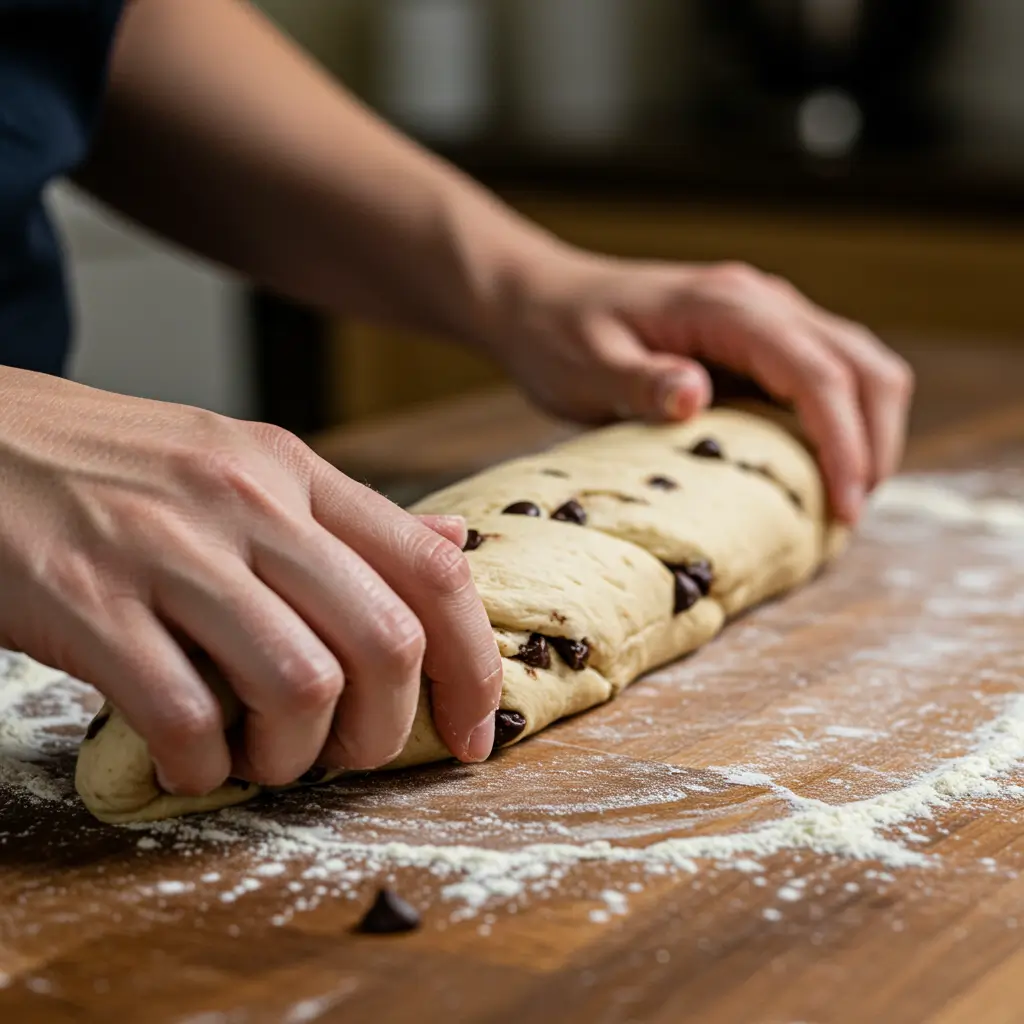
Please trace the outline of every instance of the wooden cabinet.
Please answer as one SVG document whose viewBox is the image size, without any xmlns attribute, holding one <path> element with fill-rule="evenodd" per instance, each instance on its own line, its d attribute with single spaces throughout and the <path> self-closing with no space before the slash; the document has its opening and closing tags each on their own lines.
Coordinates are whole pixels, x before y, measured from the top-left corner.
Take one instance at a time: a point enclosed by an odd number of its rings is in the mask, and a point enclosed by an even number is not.
<svg viewBox="0 0 1024 1024">
<path fill-rule="evenodd" d="M 823 306 L 868 324 L 882 335 L 927 336 L 934 343 L 956 346 L 964 336 L 996 345 L 1016 346 L 1024 339 L 1024 228 L 837 214 L 772 213 L 735 206 L 696 207 L 664 203 L 581 201 L 520 195 L 508 197 L 520 210 L 575 243 L 591 249 L 628 257 L 697 261 L 742 260 L 789 278 Z M 334 326 L 330 372 L 333 416 L 337 422 L 352 421 L 465 391 L 502 379 L 499 371 L 479 356 L 438 341 L 341 321 Z"/>
</svg>

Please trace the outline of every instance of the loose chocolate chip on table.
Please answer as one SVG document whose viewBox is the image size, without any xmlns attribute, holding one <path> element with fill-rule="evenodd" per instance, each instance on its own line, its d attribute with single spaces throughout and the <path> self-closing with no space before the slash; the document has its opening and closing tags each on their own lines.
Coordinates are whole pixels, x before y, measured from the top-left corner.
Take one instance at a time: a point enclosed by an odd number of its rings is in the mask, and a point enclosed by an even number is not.
<svg viewBox="0 0 1024 1024">
<path fill-rule="evenodd" d="M 315 765 L 310 768 L 299 778 L 299 782 L 305 784 L 313 784 L 322 780 L 327 775 L 327 768 L 317 765 Z"/>
<path fill-rule="evenodd" d="M 551 662 L 550 650 L 547 639 L 541 634 L 535 632 L 531 634 L 528 640 L 519 650 L 515 658 L 534 668 L 546 669 L 550 668 Z"/>
<path fill-rule="evenodd" d="M 674 602 L 674 613 L 678 614 L 687 610 L 697 603 L 701 597 L 701 590 L 698 584 L 683 569 L 674 569 L 673 573 L 675 581 Z"/>
<path fill-rule="evenodd" d="M 357 926 L 356 931 L 366 934 L 393 934 L 416 930 L 420 925 L 420 916 L 409 903 L 392 891 L 383 888 L 378 891 L 376 899 Z"/>
<path fill-rule="evenodd" d="M 724 455 L 720 445 L 713 438 L 707 437 L 699 440 L 693 444 L 689 450 L 691 454 L 701 458 L 723 459 Z"/>
<path fill-rule="evenodd" d="M 532 517 L 540 517 L 542 514 L 541 510 L 535 503 L 528 501 L 518 501 L 509 505 L 502 510 L 502 514 L 524 515 Z"/>
<path fill-rule="evenodd" d="M 109 720 L 110 716 L 109 713 L 95 717 L 90 723 L 87 729 L 85 737 L 88 741 L 95 738 L 103 728 Z"/>
<path fill-rule="evenodd" d="M 473 528 L 468 529 L 465 543 L 462 549 L 465 552 L 476 550 L 483 543 L 484 537 L 481 533 Z"/>
<path fill-rule="evenodd" d="M 578 641 L 563 637 L 548 637 L 549 641 L 568 666 L 575 671 L 579 671 L 586 667 L 590 653 L 590 646 L 586 639 Z"/>
<path fill-rule="evenodd" d="M 541 474 L 565 479 L 569 478 L 569 474 L 561 470 L 552 468 L 545 468 L 541 470 Z"/>
<path fill-rule="evenodd" d="M 553 512 L 551 518 L 559 521 L 578 524 L 579 525 L 585 525 L 587 518 L 586 512 L 580 504 L 574 499 L 571 499 L 565 503 Z"/>
<path fill-rule="evenodd" d="M 668 491 L 677 489 L 678 485 L 675 481 L 668 477 L 660 475 L 655 475 L 648 478 L 646 482 L 649 486 Z"/>
<path fill-rule="evenodd" d="M 710 591 L 713 580 L 713 573 L 710 563 L 702 559 L 689 562 L 672 568 L 680 569 L 695 582 L 703 595 L 707 596 Z"/>
<path fill-rule="evenodd" d="M 517 738 L 524 730 L 526 726 L 526 719 L 521 713 L 513 710 L 499 709 L 495 715 L 495 727 L 494 742 L 492 748 L 492 753 Z"/>
</svg>

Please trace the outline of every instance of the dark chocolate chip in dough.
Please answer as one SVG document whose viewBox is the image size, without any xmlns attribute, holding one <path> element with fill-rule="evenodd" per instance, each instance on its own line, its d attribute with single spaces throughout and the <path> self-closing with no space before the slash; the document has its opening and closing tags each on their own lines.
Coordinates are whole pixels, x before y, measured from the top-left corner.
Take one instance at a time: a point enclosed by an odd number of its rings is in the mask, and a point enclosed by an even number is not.
<svg viewBox="0 0 1024 1024">
<path fill-rule="evenodd" d="M 667 491 L 671 491 L 678 488 L 678 484 L 672 479 L 666 476 L 660 475 L 655 475 L 648 478 L 646 482 L 648 486 Z"/>
<path fill-rule="evenodd" d="M 692 445 L 689 450 L 690 454 L 701 458 L 720 459 L 724 459 L 724 454 L 718 442 L 712 438 L 708 437 L 699 440 Z"/>
<path fill-rule="evenodd" d="M 508 744 L 521 735 L 526 726 L 525 716 L 515 710 L 499 709 L 495 715 L 495 731 L 492 752 Z"/>
<path fill-rule="evenodd" d="M 805 506 L 802 497 L 795 490 L 787 488 L 786 492 L 789 499 L 795 507 L 802 511 L 804 510 Z"/>
<path fill-rule="evenodd" d="M 380 889 L 374 902 L 356 927 L 356 931 L 365 934 L 393 934 L 407 932 L 418 929 L 421 923 L 419 914 L 407 901 L 389 889 Z"/>
<path fill-rule="evenodd" d="M 587 516 L 585 511 L 581 505 L 574 499 L 570 499 L 552 513 L 551 518 L 559 521 L 581 525 L 585 525 L 587 520 Z"/>
<path fill-rule="evenodd" d="M 777 478 L 771 468 L 763 464 L 757 464 L 742 460 L 737 460 L 735 465 L 742 470 L 759 475 L 772 482 L 777 482 Z"/>
<path fill-rule="evenodd" d="M 484 539 L 483 535 L 477 530 L 471 528 L 468 529 L 465 543 L 462 549 L 465 552 L 476 550 L 483 543 Z"/>
<path fill-rule="evenodd" d="M 541 634 L 535 632 L 531 634 L 528 640 L 519 650 L 515 658 L 534 668 L 547 669 L 551 667 L 551 655 L 547 639 Z"/>
<path fill-rule="evenodd" d="M 528 501 L 518 501 L 509 505 L 502 510 L 502 514 L 524 515 L 531 517 L 540 517 L 542 514 L 541 510 L 535 503 Z"/>
<path fill-rule="evenodd" d="M 318 765 L 313 765 L 301 776 L 298 781 L 303 784 L 314 784 L 321 781 L 327 774 L 328 768 Z"/>
<path fill-rule="evenodd" d="M 85 740 L 93 740 L 109 721 L 110 713 L 98 714 L 90 723 L 85 734 Z"/>
<path fill-rule="evenodd" d="M 696 583 L 702 595 L 707 596 L 710 591 L 714 577 L 710 563 L 706 560 L 701 559 L 685 563 L 681 566 L 675 566 L 674 569 L 680 569 Z"/>
<path fill-rule="evenodd" d="M 702 596 L 700 587 L 683 569 L 675 568 L 673 572 L 675 582 L 674 601 L 674 613 L 678 614 L 687 610 L 697 603 Z"/>
<path fill-rule="evenodd" d="M 567 479 L 569 478 L 569 474 L 561 470 L 553 468 L 545 468 L 541 470 L 541 474 L 553 477 Z"/>
<path fill-rule="evenodd" d="M 226 784 L 240 789 L 244 791 L 249 789 L 252 784 L 247 780 L 229 776 L 225 781 Z"/>
<path fill-rule="evenodd" d="M 579 671 L 586 667 L 590 654 L 590 645 L 586 639 L 578 641 L 563 637 L 548 637 L 549 641 L 566 664 L 575 671 Z"/>
</svg>

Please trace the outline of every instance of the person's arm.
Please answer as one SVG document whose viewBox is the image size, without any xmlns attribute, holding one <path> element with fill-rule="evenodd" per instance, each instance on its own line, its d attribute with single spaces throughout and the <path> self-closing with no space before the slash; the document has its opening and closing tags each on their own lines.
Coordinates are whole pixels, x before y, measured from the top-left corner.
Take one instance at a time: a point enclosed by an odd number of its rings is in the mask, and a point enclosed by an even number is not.
<svg viewBox="0 0 1024 1024">
<path fill-rule="evenodd" d="M 319 71 L 243 0 L 132 0 L 115 46 L 109 100 L 95 152 L 79 178 L 89 189 L 153 229 L 301 301 L 454 336 L 484 349 L 504 365 L 535 400 L 557 414 L 590 421 L 617 417 L 686 418 L 708 403 L 712 393 L 706 363 L 737 371 L 794 406 L 822 465 L 835 514 L 851 522 L 859 515 L 867 491 L 895 470 L 901 455 L 912 385 L 909 368 L 865 328 L 822 310 L 785 282 L 741 265 L 653 264 L 612 259 L 576 250 L 526 221 L 456 170 L 390 129 Z"/>
<path fill-rule="evenodd" d="M 477 185 L 376 118 L 304 56 L 263 15 L 242 0 L 134 0 L 128 5 L 115 47 L 103 120 L 90 160 L 75 177 L 88 190 L 159 233 L 294 298 L 319 306 L 464 337 L 480 333 L 500 291 L 516 288 L 512 275 L 552 257 L 553 239 L 514 214 Z"/>
</svg>

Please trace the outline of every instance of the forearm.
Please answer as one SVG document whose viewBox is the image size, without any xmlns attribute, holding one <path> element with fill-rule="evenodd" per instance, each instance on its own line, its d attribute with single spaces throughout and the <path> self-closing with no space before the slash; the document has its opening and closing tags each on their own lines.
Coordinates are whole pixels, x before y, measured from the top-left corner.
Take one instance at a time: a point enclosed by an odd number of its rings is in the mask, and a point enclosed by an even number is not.
<svg viewBox="0 0 1024 1024">
<path fill-rule="evenodd" d="M 297 299 L 316 305 L 467 337 L 488 329 L 486 321 L 515 299 L 523 273 L 538 272 L 557 249 L 548 236 L 527 223 L 463 175 L 386 126 L 316 68 L 255 11 L 239 0 L 136 0 L 128 9 L 114 54 L 109 99 L 93 156 L 78 178 L 85 187 L 153 230 Z"/>
</svg>

